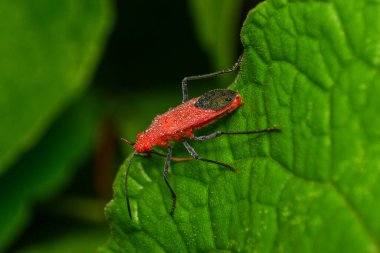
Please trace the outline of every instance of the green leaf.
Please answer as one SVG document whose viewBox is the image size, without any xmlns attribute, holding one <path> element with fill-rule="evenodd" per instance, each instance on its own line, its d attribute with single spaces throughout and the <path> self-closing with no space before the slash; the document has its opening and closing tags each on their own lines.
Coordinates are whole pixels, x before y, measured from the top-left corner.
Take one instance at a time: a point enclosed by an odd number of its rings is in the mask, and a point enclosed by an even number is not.
<svg viewBox="0 0 380 253">
<path fill-rule="evenodd" d="M 18 1 L 6 0 L 0 2 L 0 29 L 3 35 L 0 41 L 0 67 L 1 71 L 0 80 L 0 174 L 2 174 L 16 158 L 35 144 L 57 114 L 74 98 L 79 94 L 88 83 L 102 49 L 111 21 L 111 7 L 108 0 L 91 0 L 81 1 L 71 0 L 56 2 L 47 0 L 37 1 Z"/>
<path fill-rule="evenodd" d="M 277 126 L 283 130 L 278 134 L 223 137 L 201 143 L 191 142 L 201 156 L 233 164 L 241 173 L 236 174 L 217 166 L 195 161 L 184 163 L 172 163 L 169 179 L 178 196 L 175 217 L 169 215 L 171 196 L 161 177 L 164 160 L 157 158 L 135 158 L 129 180 L 133 221 L 129 219 L 125 201 L 124 186 L 126 163 L 122 165 L 114 186 L 115 196 L 106 209 L 112 232 L 111 240 L 103 252 L 214 252 L 223 250 L 238 252 L 379 252 L 380 222 L 378 215 L 380 168 L 380 116 L 380 84 L 379 72 L 380 58 L 380 22 L 378 18 L 380 3 L 372 1 L 337 0 L 333 1 L 292 1 L 278 0 L 264 2 L 250 13 L 244 25 L 241 35 L 245 50 L 242 68 L 233 87 L 241 93 L 245 104 L 231 115 L 200 133 L 209 133 L 218 129 L 239 130 L 258 129 Z M 184 156 L 184 150 L 176 144 L 174 156 Z"/>
<path fill-rule="evenodd" d="M 100 122 L 100 118 L 98 114 L 99 109 L 96 100 L 92 98 L 90 99 L 84 99 L 70 107 L 51 127 L 33 150 L 27 153 L 9 170 L 0 178 L 0 196 L 2 207 L 0 210 L 0 252 L 12 243 L 29 221 L 31 214 L 31 210 L 35 202 L 48 199 L 56 195 L 58 191 L 68 183 L 80 163 L 84 161 L 88 156 L 93 148 L 96 135 Z"/>
<path fill-rule="evenodd" d="M 240 0 L 236 0 L 232 1 L 228 0 L 188 0 L 190 9 L 195 26 L 194 27 L 201 45 L 205 51 L 209 53 L 216 64 L 215 69 L 224 68 L 236 60 L 236 47 L 239 24 L 241 17 L 241 11 L 244 1 Z"/>
</svg>

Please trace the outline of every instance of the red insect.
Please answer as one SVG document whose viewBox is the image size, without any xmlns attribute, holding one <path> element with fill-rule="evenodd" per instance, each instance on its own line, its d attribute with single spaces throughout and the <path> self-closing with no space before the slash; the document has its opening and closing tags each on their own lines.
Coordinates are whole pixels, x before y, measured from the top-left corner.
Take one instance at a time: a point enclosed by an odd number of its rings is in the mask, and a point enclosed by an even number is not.
<svg viewBox="0 0 380 253">
<path fill-rule="evenodd" d="M 168 171 L 171 160 L 182 161 L 191 160 L 191 158 L 178 158 L 172 157 L 172 150 L 169 143 L 170 140 L 181 141 L 191 156 L 195 159 L 223 166 L 236 172 L 237 170 L 230 165 L 222 162 L 206 159 L 197 154 L 195 150 L 189 144 L 186 139 L 190 139 L 202 141 L 218 137 L 222 135 L 253 134 L 266 132 L 281 131 L 277 128 L 272 128 L 260 130 L 233 132 L 223 132 L 219 131 L 206 136 L 195 136 L 193 131 L 205 126 L 215 121 L 225 115 L 233 111 L 243 103 L 241 95 L 234 91 L 226 89 L 218 89 L 209 91 L 199 97 L 189 100 L 187 84 L 188 80 L 197 80 L 204 79 L 235 71 L 240 68 L 241 62 L 241 57 L 232 68 L 208 74 L 195 76 L 185 77 L 182 82 L 183 101 L 181 105 L 171 109 L 164 114 L 156 116 L 151 124 L 146 131 L 138 134 L 135 144 L 125 139 L 121 139 L 134 147 L 135 152 L 129 162 L 126 172 L 125 187 L 125 191 L 129 216 L 132 218 L 128 194 L 128 179 L 129 171 L 133 158 L 141 154 L 154 154 L 166 157 L 163 174 L 163 178 L 172 195 L 172 206 L 170 214 L 173 216 L 176 204 L 176 195 L 169 183 L 167 179 Z M 151 149 L 156 146 L 162 146 L 167 147 L 168 151 L 166 156 Z"/>
</svg>

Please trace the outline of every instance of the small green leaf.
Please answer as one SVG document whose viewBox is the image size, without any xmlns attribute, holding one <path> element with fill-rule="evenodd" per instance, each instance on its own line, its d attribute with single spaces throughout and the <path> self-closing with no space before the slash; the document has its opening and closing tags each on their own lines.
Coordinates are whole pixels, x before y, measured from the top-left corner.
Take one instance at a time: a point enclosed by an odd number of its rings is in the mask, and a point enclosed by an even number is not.
<svg viewBox="0 0 380 253">
<path fill-rule="evenodd" d="M 35 144 L 57 114 L 79 94 L 88 83 L 102 49 L 111 21 L 111 7 L 108 0 L 91 0 L 81 1 L 71 0 L 56 2 L 47 0 L 37 1 L 18 1 L 6 0 L 0 2 L 0 29 L 3 35 L 0 41 L 0 67 L 1 71 L 0 80 L 0 174 L 2 174 L 16 158 Z"/>
<path fill-rule="evenodd" d="M 170 194 L 161 177 L 164 161 L 159 158 L 135 158 L 129 180 L 133 221 L 128 216 L 124 192 L 124 176 L 126 164 L 122 165 L 114 186 L 115 196 L 106 209 L 113 236 L 104 252 L 213 252 L 222 250 L 240 252 L 379 252 L 380 222 L 378 215 L 380 168 L 380 116 L 380 79 L 379 75 L 380 23 L 378 18 L 380 3 L 372 1 L 337 0 L 333 1 L 298 1 L 274 0 L 265 2 L 251 12 L 244 25 L 241 35 L 245 50 L 242 67 L 233 89 L 241 93 L 245 104 L 231 115 L 200 133 L 209 133 L 217 129 L 250 130 L 278 126 L 283 132 L 262 135 L 222 137 L 201 143 L 191 142 L 201 156 L 233 164 L 241 172 L 237 174 L 217 166 L 195 161 L 184 163 L 172 163 L 169 179 L 178 196 L 175 217 L 169 215 L 171 200 Z M 180 145 L 176 145 L 174 155 L 180 157 L 186 155 Z"/>
</svg>

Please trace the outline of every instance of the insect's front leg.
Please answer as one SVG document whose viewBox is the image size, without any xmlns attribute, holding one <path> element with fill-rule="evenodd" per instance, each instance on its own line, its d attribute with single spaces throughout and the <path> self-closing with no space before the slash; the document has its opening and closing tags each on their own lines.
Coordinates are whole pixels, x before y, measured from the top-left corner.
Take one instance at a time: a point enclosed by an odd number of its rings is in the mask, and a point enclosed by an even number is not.
<svg viewBox="0 0 380 253">
<path fill-rule="evenodd" d="M 241 64 L 242 58 L 242 54 L 238 59 L 236 63 L 230 68 L 223 70 L 211 73 L 186 77 L 182 80 L 182 88 L 183 98 L 182 103 L 184 103 L 188 101 L 189 100 L 188 91 L 188 81 L 197 80 L 206 79 L 218 76 L 224 74 L 228 73 L 233 72 L 239 69 Z"/>
<path fill-rule="evenodd" d="M 173 216 L 176 205 L 176 194 L 170 185 L 168 180 L 167 177 L 170 164 L 172 157 L 172 149 L 169 145 L 168 147 L 168 151 L 165 162 L 163 174 L 163 178 L 165 182 L 171 193 L 172 197 L 172 207 L 170 213 L 171 216 Z"/>
<path fill-rule="evenodd" d="M 218 131 L 208 135 L 202 136 L 196 136 L 195 135 L 194 140 L 198 140 L 202 141 L 219 137 L 223 135 L 233 135 L 252 134 L 266 133 L 273 132 L 279 132 L 282 130 L 278 128 L 269 128 L 267 129 L 256 130 L 250 131 L 234 131 L 230 132 L 222 131 Z"/>
</svg>

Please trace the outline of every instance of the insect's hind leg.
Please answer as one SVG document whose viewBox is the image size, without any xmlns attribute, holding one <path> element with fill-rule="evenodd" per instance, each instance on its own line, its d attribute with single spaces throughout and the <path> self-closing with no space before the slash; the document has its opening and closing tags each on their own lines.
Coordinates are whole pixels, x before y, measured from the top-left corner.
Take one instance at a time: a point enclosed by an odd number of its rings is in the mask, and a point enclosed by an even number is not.
<svg viewBox="0 0 380 253">
<path fill-rule="evenodd" d="M 188 93 L 188 84 L 187 86 L 188 81 L 197 80 L 206 79 L 218 76 L 224 74 L 228 73 L 233 72 L 239 69 L 241 64 L 242 58 L 242 54 L 238 59 L 236 63 L 230 68 L 223 70 L 211 73 L 186 77 L 182 80 L 182 88 L 183 98 L 182 103 L 184 103 L 188 101 L 189 100 Z"/>
<path fill-rule="evenodd" d="M 165 166 L 164 164 L 163 178 L 165 182 L 171 193 L 172 197 L 172 205 L 170 213 L 171 216 L 173 216 L 176 205 L 176 194 L 170 185 L 168 180 L 167 177 L 170 164 L 172 157 L 172 149 L 169 145 L 168 147 L 168 152 L 166 157 Z"/>
<path fill-rule="evenodd" d="M 274 132 L 279 132 L 282 130 L 278 128 L 267 128 L 269 129 L 264 129 L 249 131 L 218 131 L 208 135 L 202 136 L 196 136 L 195 135 L 194 140 L 198 140 L 202 141 L 219 137 L 223 135 L 234 135 L 253 134 L 265 133 Z"/>
<path fill-rule="evenodd" d="M 183 144 L 189 153 L 192 157 L 198 160 L 207 162 L 216 164 L 227 168 L 235 172 L 237 172 L 237 169 L 230 165 L 225 163 L 213 160 L 203 158 L 198 154 L 197 153 L 190 145 L 186 140 L 183 140 Z"/>
</svg>

